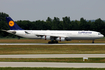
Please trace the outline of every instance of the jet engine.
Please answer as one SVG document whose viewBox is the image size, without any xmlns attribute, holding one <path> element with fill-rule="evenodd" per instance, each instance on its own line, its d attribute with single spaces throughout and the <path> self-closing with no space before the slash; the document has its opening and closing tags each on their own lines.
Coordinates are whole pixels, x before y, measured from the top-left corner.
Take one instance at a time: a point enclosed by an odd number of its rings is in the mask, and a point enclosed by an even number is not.
<svg viewBox="0 0 105 70">
<path fill-rule="evenodd" d="M 71 41 L 71 38 L 70 37 L 66 37 L 65 40 L 67 41 Z"/>
<path fill-rule="evenodd" d="M 42 39 L 49 40 L 50 40 L 51 37 L 49 36 L 42 36 Z"/>
<path fill-rule="evenodd" d="M 57 41 L 65 41 L 65 38 L 61 37 L 56 38 Z"/>
<path fill-rule="evenodd" d="M 71 38 L 70 37 L 62 38 L 64 37 L 60 37 L 55 40 L 60 41 L 71 41 Z"/>
</svg>

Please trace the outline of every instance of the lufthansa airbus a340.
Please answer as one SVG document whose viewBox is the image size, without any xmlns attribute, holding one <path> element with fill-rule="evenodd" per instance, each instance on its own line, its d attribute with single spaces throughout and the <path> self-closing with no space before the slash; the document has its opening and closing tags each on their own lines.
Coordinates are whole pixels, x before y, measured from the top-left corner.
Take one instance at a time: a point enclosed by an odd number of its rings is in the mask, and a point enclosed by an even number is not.
<svg viewBox="0 0 105 70">
<path fill-rule="evenodd" d="M 101 32 L 91 31 L 72 31 L 74 30 L 70 31 L 58 30 L 24 30 L 17 25 L 12 19 L 13 18 L 7 17 L 6 18 L 7 22 L 10 28 L 10 30 L 2 30 L 12 34 L 23 37 L 28 38 L 39 39 L 52 40 L 47 43 L 58 43 L 58 41 L 64 41 L 79 40 L 92 40 L 92 43 L 94 43 L 94 40 L 97 39 L 104 37 L 105 36 L 100 33 Z"/>
</svg>

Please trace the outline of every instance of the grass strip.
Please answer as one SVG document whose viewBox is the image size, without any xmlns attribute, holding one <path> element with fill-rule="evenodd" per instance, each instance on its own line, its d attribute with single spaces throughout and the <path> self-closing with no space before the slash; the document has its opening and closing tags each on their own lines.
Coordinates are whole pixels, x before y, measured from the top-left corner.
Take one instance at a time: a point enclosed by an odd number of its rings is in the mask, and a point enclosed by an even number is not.
<svg viewBox="0 0 105 70">
<path fill-rule="evenodd" d="M 103 45 L 97 45 L 99 46 L 95 45 L 94 46 L 88 45 L 83 46 L 85 45 L 75 45 L 77 46 L 71 45 L 65 45 L 67 46 L 63 45 L 54 45 L 56 46 L 50 45 L 34 45 L 36 46 L 32 45 L 25 45 L 27 46 L 23 45 L 0 45 L 0 54 L 105 54 L 105 46 Z"/>
<path fill-rule="evenodd" d="M 73 63 L 105 63 L 105 58 L 90 58 L 86 61 L 83 61 L 83 58 L 0 58 L 0 62 L 60 62 Z"/>
<path fill-rule="evenodd" d="M 21 67 L 16 68 L 15 66 L 15 68 L 7 67 L 5 68 L 1 67 L 0 70 L 105 70 L 105 68 L 23 68 L 25 67 L 21 68 L 23 67 L 19 68 Z"/>
<path fill-rule="evenodd" d="M 10 38 L 4 38 L 2 39 L 1 37 L 0 42 L 1 43 L 48 43 L 49 40 L 37 39 L 29 39 L 25 38 L 27 39 L 23 38 L 22 39 Z M 64 41 L 58 43 L 92 43 L 92 40 L 74 40 L 70 41 Z M 105 38 L 101 38 L 103 39 L 99 39 L 95 40 L 95 43 L 105 43 Z"/>
</svg>

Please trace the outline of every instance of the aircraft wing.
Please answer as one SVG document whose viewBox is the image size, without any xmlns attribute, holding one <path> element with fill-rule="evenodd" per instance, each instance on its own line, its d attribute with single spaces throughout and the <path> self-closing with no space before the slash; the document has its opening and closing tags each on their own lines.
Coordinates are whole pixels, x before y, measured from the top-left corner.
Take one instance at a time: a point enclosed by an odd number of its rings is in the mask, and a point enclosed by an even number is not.
<svg viewBox="0 0 105 70">
<path fill-rule="evenodd" d="M 55 34 L 57 35 L 49 34 L 35 34 L 38 36 L 46 36 L 57 37 L 68 37 L 64 35 L 59 35 Z"/>
<path fill-rule="evenodd" d="M 0 31 L 5 31 L 5 32 L 9 30 L 0 29 L 2 30 Z"/>
</svg>

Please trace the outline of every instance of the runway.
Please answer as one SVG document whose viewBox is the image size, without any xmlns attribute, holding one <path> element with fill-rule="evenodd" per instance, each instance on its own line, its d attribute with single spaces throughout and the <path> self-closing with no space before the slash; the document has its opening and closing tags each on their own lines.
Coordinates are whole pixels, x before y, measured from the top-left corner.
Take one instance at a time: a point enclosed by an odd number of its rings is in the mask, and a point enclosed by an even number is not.
<svg viewBox="0 0 105 70">
<path fill-rule="evenodd" d="M 42 43 L 0 43 L 0 45 L 105 45 L 105 43 L 62 43 L 54 44 Z"/>
<path fill-rule="evenodd" d="M 0 67 L 44 67 L 59 68 L 105 68 L 105 63 L 64 63 L 60 62 L 62 63 L 58 62 L 0 62 Z M 92 58 L 105 58 L 105 54 L 25 54 L 19 55 L 16 54 L 12 55 L 0 55 L 0 58 L 81 58 L 85 57 Z M 95 44 L 91 43 L 62 43 L 54 44 L 40 43 L 0 43 L 0 45 L 105 45 L 105 43 L 93 43 Z"/>
<path fill-rule="evenodd" d="M 105 54 L 28 54 L 24 55 L 0 55 L 0 58 L 81 58 L 85 57 L 92 58 L 105 58 Z"/>
<path fill-rule="evenodd" d="M 0 67 L 45 67 L 58 68 L 105 68 L 105 63 L 63 63 L 57 62 L 59 63 L 55 62 L 0 62 Z"/>
</svg>

